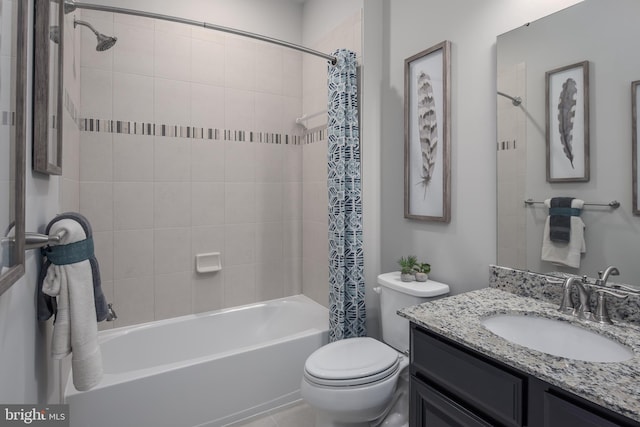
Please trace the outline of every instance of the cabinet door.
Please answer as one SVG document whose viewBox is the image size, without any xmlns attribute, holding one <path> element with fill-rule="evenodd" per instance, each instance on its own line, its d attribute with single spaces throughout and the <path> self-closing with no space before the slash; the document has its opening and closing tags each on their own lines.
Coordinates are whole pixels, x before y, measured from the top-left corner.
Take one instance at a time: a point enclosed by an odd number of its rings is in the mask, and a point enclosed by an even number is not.
<svg viewBox="0 0 640 427">
<path fill-rule="evenodd" d="M 414 377 L 411 377 L 410 386 L 410 427 L 490 427 L 492 426 L 460 405 Z"/>
<path fill-rule="evenodd" d="M 565 427 L 569 426 L 592 427 L 619 427 L 623 425 L 612 422 L 604 418 L 599 415 L 552 394 L 545 391 L 544 400 L 544 427 Z"/>
<path fill-rule="evenodd" d="M 450 392 L 467 405 L 472 406 L 493 419 L 500 425 L 512 427 L 521 427 L 523 423 L 525 409 L 522 404 L 525 386 L 523 378 L 512 373 L 494 363 L 490 363 L 468 352 L 457 347 L 441 338 L 418 329 L 412 327 L 412 373 L 421 378 L 426 379 Z"/>
</svg>

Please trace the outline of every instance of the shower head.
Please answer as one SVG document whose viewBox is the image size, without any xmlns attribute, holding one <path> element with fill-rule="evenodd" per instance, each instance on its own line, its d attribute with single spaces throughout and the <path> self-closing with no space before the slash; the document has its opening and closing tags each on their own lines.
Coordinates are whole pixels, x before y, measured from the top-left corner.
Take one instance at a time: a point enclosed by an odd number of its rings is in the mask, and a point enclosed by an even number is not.
<svg viewBox="0 0 640 427">
<path fill-rule="evenodd" d="M 115 45 L 117 39 L 116 37 L 108 36 L 98 32 L 92 25 L 85 21 L 74 19 L 74 29 L 78 25 L 86 26 L 88 28 L 95 34 L 97 38 L 97 42 L 96 49 L 98 51 L 104 51 L 110 48 Z"/>
<path fill-rule="evenodd" d="M 112 36 L 107 36 L 103 34 L 97 34 L 97 38 L 98 42 L 96 46 L 96 50 L 99 51 L 103 51 L 107 50 L 112 47 L 116 44 L 117 38 Z"/>
</svg>

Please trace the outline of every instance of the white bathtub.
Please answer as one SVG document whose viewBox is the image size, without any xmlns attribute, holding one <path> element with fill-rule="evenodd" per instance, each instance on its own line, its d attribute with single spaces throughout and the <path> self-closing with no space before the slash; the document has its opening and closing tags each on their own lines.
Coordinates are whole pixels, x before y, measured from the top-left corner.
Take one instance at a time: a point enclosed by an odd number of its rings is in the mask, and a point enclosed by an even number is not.
<svg viewBox="0 0 640 427">
<path fill-rule="evenodd" d="M 148 323 L 101 332 L 99 337 L 103 357 L 104 377 L 99 385 L 85 393 L 76 391 L 69 376 L 65 392 L 65 402 L 70 405 L 70 423 L 72 427 L 165 427 L 221 426 L 300 399 L 299 391 L 305 359 L 328 340 L 328 309 L 301 295 L 271 301 Z"/>
</svg>

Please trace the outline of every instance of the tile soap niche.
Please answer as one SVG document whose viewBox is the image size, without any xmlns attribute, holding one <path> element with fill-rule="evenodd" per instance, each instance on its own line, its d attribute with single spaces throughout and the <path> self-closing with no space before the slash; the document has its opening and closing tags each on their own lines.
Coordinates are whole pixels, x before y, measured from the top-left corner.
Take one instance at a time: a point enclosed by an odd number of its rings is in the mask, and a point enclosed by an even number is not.
<svg viewBox="0 0 640 427">
<path fill-rule="evenodd" d="M 213 252 L 211 253 L 204 253 L 196 255 L 196 271 L 199 273 L 210 273 L 222 270 L 221 261 L 221 256 L 220 252 Z"/>
</svg>

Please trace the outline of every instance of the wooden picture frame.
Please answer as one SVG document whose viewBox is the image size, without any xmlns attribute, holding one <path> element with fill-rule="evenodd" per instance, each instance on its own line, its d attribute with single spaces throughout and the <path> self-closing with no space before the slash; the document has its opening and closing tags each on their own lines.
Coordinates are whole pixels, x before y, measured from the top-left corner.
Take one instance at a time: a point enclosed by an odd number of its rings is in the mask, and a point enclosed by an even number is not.
<svg viewBox="0 0 640 427">
<path fill-rule="evenodd" d="M 7 74 L 11 74 L 9 79 L 12 83 L 10 88 L 5 88 L 6 92 L 10 92 L 10 96 L 2 97 L 2 131 L 11 135 L 7 138 L 6 133 L 2 138 L 4 142 L 9 142 L 10 155 L 0 158 L 9 171 L 8 177 L 9 193 L 0 203 L 9 206 L 9 217 L 6 224 L 2 218 L 0 242 L 0 254 L 2 258 L 0 265 L 0 296 L 25 274 L 25 167 L 27 100 L 28 20 L 27 1 L 20 1 L 13 4 L 18 9 L 10 21 L 11 25 L 3 26 L 0 30 L 3 39 L 10 40 L 11 54 L 5 56 L 11 59 L 11 65 L 5 70 Z"/>
<path fill-rule="evenodd" d="M 589 135 L 589 61 L 583 61 L 546 72 L 545 77 L 546 101 L 546 174 L 547 182 L 585 182 L 590 180 Z"/>
<path fill-rule="evenodd" d="M 444 41 L 406 59 L 404 65 L 404 218 L 450 223 L 451 212 L 450 205 L 450 171 L 451 71 L 451 41 Z"/>
<path fill-rule="evenodd" d="M 63 2 L 52 0 L 35 0 L 34 64 L 33 129 L 33 170 L 40 173 L 52 175 L 62 175 L 63 107 L 63 66 L 64 14 Z"/>
<path fill-rule="evenodd" d="M 640 200 L 638 197 L 638 190 L 640 186 L 640 178 L 638 174 L 638 166 L 640 163 L 640 150 L 638 150 L 638 145 L 640 138 L 640 126 L 638 126 L 638 112 L 640 109 L 640 93 L 639 89 L 640 85 L 640 80 L 631 83 L 632 116 L 632 164 L 633 212 L 634 215 L 640 215 Z"/>
</svg>

